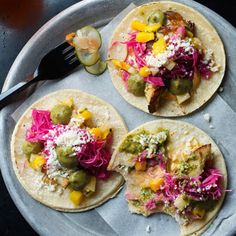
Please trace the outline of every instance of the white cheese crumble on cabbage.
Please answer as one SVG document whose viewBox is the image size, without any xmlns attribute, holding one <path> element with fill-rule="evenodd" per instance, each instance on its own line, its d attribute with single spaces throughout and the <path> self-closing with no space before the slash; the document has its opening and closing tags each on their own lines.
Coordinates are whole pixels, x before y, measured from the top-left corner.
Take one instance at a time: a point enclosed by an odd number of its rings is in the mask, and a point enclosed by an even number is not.
<svg viewBox="0 0 236 236">
<path fill-rule="evenodd" d="M 147 54 L 147 55 L 145 58 L 145 59 L 147 66 L 152 67 L 159 68 L 168 62 L 168 59 L 174 56 L 176 52 L 177 51 L 181 48 L 183 48 L 185 51 L 186 52 L 191 55 L 193 54 L 193 47 L 191 44 L 191 42 L 192 40 L 188 38 L 188 39 L 173 38 L 173 39 L 170 38 L 165 36 L 164 38 L 167 42 L 167 47 L 165 52 L 155 55 L 152 53 Z"/>
<path fill-rule="evenodd" d="M 44 150 L 46 158 L 46 164 L 47 174 L 49 178 L 53 178 L 62 177 L 66 178 L 69 176 L 70 172 L 69 170 L 61 166 L 57 158 L 56 149 L 55 151 L 56 146 L 69 146 L 73 147 L 74 151 L 77 152 L 81 150 L 81 146 L 93 140 L 93 138 L 89 132 L 85 130 L 81 130 L 80 128 L 76 127 L 58 127 L 54 130 L 50 130 L 48 139 L 45 144 Z M 58 133 L 59 131 L 59 135 L 55 135 Z"/>
<path fill-rule="evenodd" d="M 56 136 L 55 143 L 59 146 L 74 146 L 78 145 L 85 144 L 91 139 L 87 139 L 87 138 L 84 134 L 84 133 L 79 132 L 75 129 L 71 129 L 73 130 L 68 130 L 63 133 L 57 137 Z"/>
</svg>

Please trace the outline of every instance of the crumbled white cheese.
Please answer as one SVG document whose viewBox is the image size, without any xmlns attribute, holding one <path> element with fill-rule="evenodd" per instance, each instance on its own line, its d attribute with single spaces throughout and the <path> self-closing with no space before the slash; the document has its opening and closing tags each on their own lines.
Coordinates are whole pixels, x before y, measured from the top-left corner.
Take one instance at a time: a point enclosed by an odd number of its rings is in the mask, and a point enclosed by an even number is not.
<svg viewBox="0 0 236 236">
<path fill-rule="evenodd" d="M 75 152 L 80 151 L 81 147 L 81 145 L 85 144 L 93 140 L 93 138 L 89 133 L 88 131 L 79 129 L 78 127 L 66 127 L 66 128 L 62 126 L 63 127 L 57 127 L 57 129 L 53 130 L 50 131 L 47 138 L 44 149 L 44 154 L 47 161 L 46 160 L 47 174 L 49 178 L 51 178 L 64 177 L 64 178 L 68 177 L 70 173 L 69 173 L 68 169 L 65 168 L 61 166 L 57 158 L 56 150 L 55 149 L 56 145 L 63 146 L 72 146 Z"/>
<path fill-rule="evenodd" d="M 220 87 L 219 90 L 219 92 L 223 92 L 224 91 L 224 87 Z"/>
<path fill-rule="evenodd" d="M 163 38 L 167 41 L 168 39 L 166 51 L 163 52 L 156 55 L 152 54 L 154 53 L 148 53 L 150 54 L 146 55 L 145 59 L 147 66 L 156 68 L 160 68 L 162 66 L 167 63 L 169 58 L 174 56 L 176 52 L 177 51 L 181 48 L 183 48 L 185 52 L 186 52 L 189 54 L 193 54 L 193 47 L 191 44 L 191 39 L 181 39 L 178 37 L 171 38 L 168 40 L 169 36 L 168 38 Z"/>
<path fill-rule="evenodd" d="M 205 113 L 203 116 L 204 120 L 208 122 L 208 124 L 211 120 L 211 117 L 209 113 Z"/>
<path fill-rule="evenodd" d="M 147 225 L 146 230 L 147 233 L 150 233 L 151 231 L 151 226 L 149 225 Z"/>
<path fill-rule="evenodd" d="M 168 53 L 166 50 L 164 53 L 160 53 L 157 55 L 151 54 L 146 56 L 145 61 L 146 59 L 146 64 L 151 67 L 159 68 L 167 62 L 168 58 Z"/>
<path fill-rule="evenodd" d="M 151 136 L 150 142 L 155 143 L 161 143 L 167 139 L 167 133 L 164 131 L 160 132 L 159 132 L 156 134 Z"/>
<path fill-rule="evenodd" d="M 70 124 L 75 125 L 78 127 L 79 126 L 84 123 L 84 119 L 85 120 L 83 117 L 77 118 L 73 117 L 72 119 L 71 117 Z"/>
<path fill-rule="evenodd" d="M 64 191 L 62 188 L 59 188 L 57 192 L 58 192 L 59 195 L 62 195 Z"/>
<path fill-rule="evenodd" d="M 83 134 L 85 133 L 78 132 L 75 128 L 74 130 L 72 129 L 73 130 L 68 130 L 64 132 L 55 139 L 55 143 L 60 146 L 64 146 L 62 145 L 69 146 L 73 146 L 77 145 L 86 144 L 88 142 L 87 138 L 88 137 Z"/>
<path fill-rule="evenodd" d="M 213 66 L 211 66 L 210 69 L 212 72 L 216 72 L 220 70 L 218 69 L 221 68 L 217 65 Z"/>
<path fill-rule="evenodd" d="M 55 192 L 57 190 L 56 185 L 52 184 L 54 185 L 51 184 L 49 185 L 47 185 L 47 189 L 51 192 Z"/>
<path fill-rule="evenodd" d="M 208 50 L 207 48 L 204 52 L 204 61 L 208 62 L 209 61 L 213 58 L 213 50 L 208 48 Z"/>
</svg>

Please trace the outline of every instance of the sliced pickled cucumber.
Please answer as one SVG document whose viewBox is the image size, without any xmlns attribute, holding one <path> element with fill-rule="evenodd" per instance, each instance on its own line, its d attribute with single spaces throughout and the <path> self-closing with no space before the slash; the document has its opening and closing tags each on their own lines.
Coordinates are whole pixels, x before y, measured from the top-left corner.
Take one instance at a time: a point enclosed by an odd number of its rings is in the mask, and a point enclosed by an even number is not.
<svg viewBox="0 0 236 236">
<path fill-rule="evenodd" d="M 88 46 L 95 51 L 99 49 L 101 47 L 102 41 L 101 36 L 98 30 L 91 26 L 86 26 L 82 28 L 78 30 L 77 30 L 76 34 L 79 40 L 80 39 L 87 39 L 88 41 Z M 79 42 L 77 46 L 76 44 L 76 48 L 78 46 L 79 48 Z"/>
<path fill-rule="evenodd" d="M 94 51 L 96 52 L 91 53 L 86 50 L 79 50 L 77 47 L 76 49 L 76 53 L 79 60 L 84 66 L 91 66 L 95 64 L 100 58 L 100 56 L 99 51 Z"/>
<path fill-rule="evenodd" d="M 89 73 L 95 75 L 99 75 L 103 73 L 106 69 L 107 67 L 107 63 L 103 61 L 99 60 L 98 59 L 97 63 L 91 66 L 85 66 L 85 70 Z"/>
</svg>

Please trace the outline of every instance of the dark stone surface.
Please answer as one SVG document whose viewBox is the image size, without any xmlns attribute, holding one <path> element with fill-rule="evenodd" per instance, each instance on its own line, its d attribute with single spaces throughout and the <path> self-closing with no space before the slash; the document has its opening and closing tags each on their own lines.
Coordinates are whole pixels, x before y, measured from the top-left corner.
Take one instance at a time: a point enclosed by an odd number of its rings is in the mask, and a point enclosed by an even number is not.
<svg viewBox="0 0 236 236">
<path fill-rule="evenodd" d="M 1 88 L 5 78 L 15 58 L 25 44 L 34 33 L 45 23 L 59 12 L 77 2 L 79 0 L 49 0 L 51 1 L 43 0 L 0 0 L 0 76 L 0 88 Z M 23 218 L 12 201 L 7 191 L 1 175 L 0 176 L 0 236 L 29 235 L 37 235 L 31 228 Z M 234 0 L 225 0 L 224 3 L 220 0 L 199 0 L 197 1 L 207 6 L 215 11 L 225 18 L 235 26 L 236 26 L 236 5 Z M 11 2 L 10 8 L 5 6 L 6 2 Z M 14 16 L 17 16 L 19 20 L 15 20 Z"/>
</svg>

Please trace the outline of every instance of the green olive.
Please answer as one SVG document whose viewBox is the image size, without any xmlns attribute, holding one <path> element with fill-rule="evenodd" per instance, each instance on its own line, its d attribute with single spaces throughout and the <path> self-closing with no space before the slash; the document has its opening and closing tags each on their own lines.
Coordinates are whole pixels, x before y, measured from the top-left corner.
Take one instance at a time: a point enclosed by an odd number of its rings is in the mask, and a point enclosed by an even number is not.
<svg viewBox="0 0 236 236">
<path fill-rule="evenodd" d="M 162 25 L 164 23 L 165 17 L 164 13 L 162 11 L 158 10 L 154 12 L 148 17 L 148 22 L 149 24 L 153 24 L 160 23 Z"/>
<path fill-rule="evenodd" d="M 57 158 L 60 164 L 64 167 L 69 168 L 67 169 L 72 169 L 78 166 L 78 161 L 76 156 L 70 156 L 73 152 L 73 151 L 72 147 L 62 146 L 57 146 L 56 149 Z"/>
<path fill-rule="evenodd" d="M 172 79 L 170 80 L 169 89 L 170 93 L 174 94 L 175 95 L 181 95 L 186 93 L 190 91 L 192 87 L 192 80 L 188 79 L 176 78 L 177 79 Z"/>
<path fill-rule="evenodd" d="M 128 82 L 128 91 L 136 96 L 144 96 L 145 82 L 139 75 L 131 75 L 130 77 L 129 75 Z"/>
<path fill-rule="evenodd" d="M 38 154 L 43 148 L 43 144 L 39 142 L 34 142 L 24 141 L 23 145 L 22 146 L 23 153 L 28 157 L 32 154 Z"/>
<path fill-rule="evenodd" d="M 89 181 L 91 177 L 86 171 L 82 170 L 79 170 L 71 174 L 69 178 L 70 186 L 75 190 L 80 190 L 84 188 L 85 186 Z"/>
<path fill-rule="evenodd" d="M 67 105 L 60 104 L 55 106 L 54 106 L 51 111 L 51 115 L 50 116 L 53 124 L 68 124 L 71 118 L 72 114 L 72 109 L 71 107 Z"/>
</svg>

